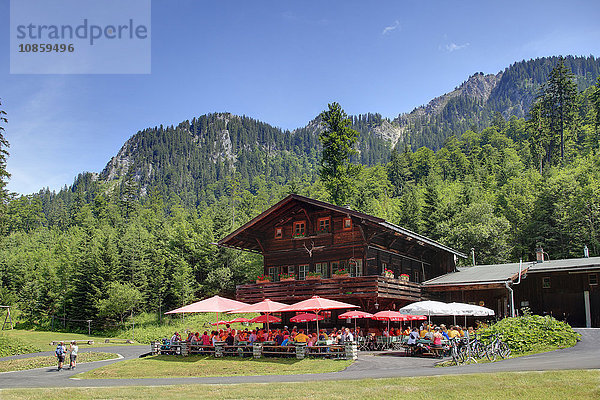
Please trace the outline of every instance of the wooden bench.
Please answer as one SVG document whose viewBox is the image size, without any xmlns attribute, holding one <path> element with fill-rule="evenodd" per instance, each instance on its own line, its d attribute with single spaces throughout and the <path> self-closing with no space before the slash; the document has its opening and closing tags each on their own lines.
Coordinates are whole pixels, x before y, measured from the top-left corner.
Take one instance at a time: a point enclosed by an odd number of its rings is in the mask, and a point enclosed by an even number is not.
<svg viewBox="0 0 600 400">
<path fill-rule="evenodd" d="M 104 343 L 108 343 L 123 344 L 133 344 L 134 342 L 133 340 L 129 339 L 105 339 Z"/>
<path fill-rule="evenodd" d="M 75 340 L 75 343 L 78 345 L 85 344 L 89 345 L 93 345 L 95 341 L 91 340 Z M 65 340 L 61 341 L 54 341 L 50 342 L 51 347 L 52 346 L 56 346 L 61 342 L 63 342 L 65 344 L 69 344 L 74 341 L 72 340 Z"/>
</svg>

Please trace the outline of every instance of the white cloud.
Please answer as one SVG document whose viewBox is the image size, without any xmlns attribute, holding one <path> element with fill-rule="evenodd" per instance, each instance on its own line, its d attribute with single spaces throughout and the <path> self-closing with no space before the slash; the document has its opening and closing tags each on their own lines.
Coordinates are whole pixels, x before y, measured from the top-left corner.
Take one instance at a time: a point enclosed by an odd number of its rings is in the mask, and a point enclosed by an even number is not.
<svg viewBox="0 0 600 400">
<path fill-rule="evenodd" d="M 445 47 L 446 51 L 451 52 L 460 50 L 465 48 L 469 46 L 470 44 L 471 43 L 466 43 L 458 45 L 457 44 L 452 42 L 452 43 L 446 45 Z"/>
<path fill-rule="evenodd" d="M 386 35 L 390 33 L 399 28 L 400 28 L 400 24 L 398 20 L 395 20 L 393 25 L 387 26 L 383 29 L 382 34 L 382 35 Z"/>
</svg>

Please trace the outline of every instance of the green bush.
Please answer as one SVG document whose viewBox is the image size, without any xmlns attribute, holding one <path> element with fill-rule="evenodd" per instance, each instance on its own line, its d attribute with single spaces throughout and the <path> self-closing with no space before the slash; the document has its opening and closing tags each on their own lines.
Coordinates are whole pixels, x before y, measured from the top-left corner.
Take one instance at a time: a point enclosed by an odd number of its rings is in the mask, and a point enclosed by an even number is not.
<svg viewBox="0 0 600 400">
<path fill-rule="evenodd" d="M 574 346 L 581 336 L 568 324 L 557 320 L 550 316 L 527 315 L 513 318 L 505 318 L 495 324 L 478 331 L 484 335 L 495 334 L 499 334 L 504 342 L 506 342 L 513 352 L 521 353 L 547 350 L 549 348 L 562 348 Z"/>
<path fill-rule="evenodd" d="M 19 339 L 15 338 L 10 338 L 4 335 L 0 334 L 0 357 L 5 357 L 15 355 L 31 353 L 42 351 L 34 346 L 25 343 Z"/>
</svg>

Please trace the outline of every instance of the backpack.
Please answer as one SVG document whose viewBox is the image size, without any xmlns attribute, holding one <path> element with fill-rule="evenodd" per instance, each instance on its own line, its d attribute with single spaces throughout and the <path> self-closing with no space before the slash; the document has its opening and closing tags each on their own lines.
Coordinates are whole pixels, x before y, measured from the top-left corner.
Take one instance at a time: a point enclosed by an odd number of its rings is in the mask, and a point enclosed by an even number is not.
<svg viewBox="0 0 600 400">
<path fill-rule="evenodd" d="M 58 345 L 56 349 L 55 354 L 58 356 L 62 356 L 64 354 L 64 350 L 63 346 L 59 345 Z"/>
</svg>

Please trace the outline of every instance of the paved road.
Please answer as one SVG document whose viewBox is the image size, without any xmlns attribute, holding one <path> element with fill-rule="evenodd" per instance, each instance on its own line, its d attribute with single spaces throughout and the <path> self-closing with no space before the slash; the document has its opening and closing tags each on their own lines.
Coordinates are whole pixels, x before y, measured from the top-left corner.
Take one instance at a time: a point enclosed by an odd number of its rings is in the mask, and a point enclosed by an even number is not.
<svg viewBox="0 0 600 400">
<path fill-rule="evenodd" d="M 125 379 L 71 379 L 72 375 L 121 360 L 102 361 L 79 365 L 76 371 L 67 371 L 56 372 L 56 367 L 0 374 L 0 388 L 31 387 L 89 387 L 112 386 L 137 386 L 191 384 L 219 384 L 285 382 L 297 382 L 321 380 L 336 380 L 414 376 L 424 376 L 517 371 L 532 371 L 574 369 L 600 369 L 600 329 L 577 329 L 582 335 L 582 341 L 572 348 L 491 363 L 477 364 L 456 367 L 434 368 L 435 360 L 422 358 L 406 357 L 392 354 L 384 356 L 366 353 L 362 353 L 357 361 L 345 370 L 340 372 L 321 374 L 253 376 L 198 378 Z M 110 347 L 102 348 L 103 351 L 120 353 L 125 359 L 135 358 L 149 349 L 145 346 L 132 346 L 130 347 Z"/>
</svg>

